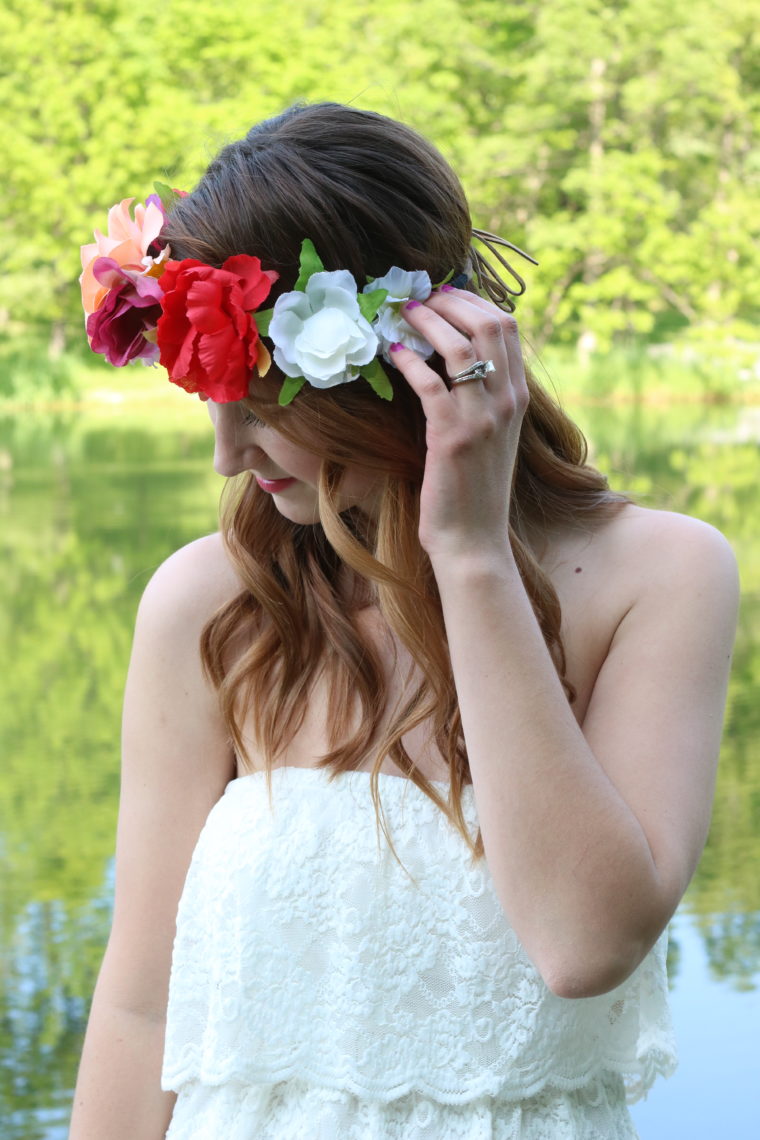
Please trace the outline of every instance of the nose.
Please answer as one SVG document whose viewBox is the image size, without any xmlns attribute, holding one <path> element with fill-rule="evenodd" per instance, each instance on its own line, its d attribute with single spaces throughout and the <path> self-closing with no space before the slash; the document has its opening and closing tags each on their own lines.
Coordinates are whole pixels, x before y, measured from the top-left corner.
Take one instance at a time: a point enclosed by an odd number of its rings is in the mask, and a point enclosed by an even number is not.
<svg viewBox="0 0 760 1140">
<path fill-rule="evenodd" d="M 214 469 L 218 474 L 229 477 L 255 467 L 262 453 L 256 441 L 256 428 L 244 425 L 239 405 L 234 403 L 226 404 L 213 404 L 209 400 L 209 412 L 214 426 L 215 436 Z"/>
</svg>

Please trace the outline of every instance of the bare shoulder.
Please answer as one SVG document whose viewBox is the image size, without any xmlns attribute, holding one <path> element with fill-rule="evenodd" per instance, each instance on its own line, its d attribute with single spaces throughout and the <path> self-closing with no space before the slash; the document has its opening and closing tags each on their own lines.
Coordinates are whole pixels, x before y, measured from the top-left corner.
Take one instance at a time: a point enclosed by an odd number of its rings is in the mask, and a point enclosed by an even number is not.
<svg viewBox="0 0 760 1140">
<path fill-rule="evenodd" d="M 234 765 L 216 690 L 207 676 L 201 658 L 201 633 L 213 614 L 240 591 L 241 585 L 230 563 L 220 535 L 212 534 L 182 547 L 159 566 L 146 587 L 138 611 L 124 702 L 123 735 L 123 771 L 141 770 L 148 757 L 154 774 L 159 771 L 155 761 L 160 755 L 160 769 L 166 778 L 183 780 L 192 770 L 197 787 L 203 789 L 208 781 L 217 794 Z M 183 785 L 183 796 L 190 786 Z"/>
<path fill-rule="evenodd" d="M 122 1007 L 158 1018 L 164 1017 L 177 905 L 193 850 L 204 821 L 235 772 L 234 755 L 216 691 L 204 671 L 200 648 L 200 633 L 214 611 L 240 589 L 219 535 L 210 535 L 181 548 L 159 567 L 146 587 L 139 609 L 125 693 L 122 732 L 122 772 L 116 862 L 117 867 L 114 924 L 108 951 L 108 991 Z"/>
<path fill-rule="evenodd" d="M 219 608 L 235 597 L 243 587 L 227 554 L 221 535 L 215 533 L 195 540 L 176 551 L 159 566 L 146 586 L 140 606 L 139 621 L 147 621 L 165 632 L 175 629 L 196 635 Z"/>
<path fill-rule="evenodd" d="M 683 633 L 701 628 L 716 658 L 725 657 L 734 636 L 738 598 L 738 581 L 735 555 L 723 535 L 708 524 L 681 514 L 626 505 L 608 520 L 593 528 L 569 528 L 552 536 L 540 561 L 558 593 L 562 611 L 562 627 L 569 677 L 577 693 L 576 713 L 582 718 L 602 668 L 613 647 L 638 638 L 661 646 L 663 639 L 685 646 L 691 642 Z"/>
<path fill-rule="evenodd" d="M 241 585 L 229 560 L 220 535 L 214 533 L 180 548 L 158 567 L 144 591 L 138 612 L 124 702 L 124 759 L 126 768 L 139 767 L 158 745 L 164 769 L 168 757 L 175 757 L 177 772 L 188 766 L 198 751 L 194 745 L 203 740 L 203 748 L 197 756 L 199 770 L 208 775 L 212 767 L 208 759 L 213 756 L 226 774 L 229 767 L 229 744 L 215 689 L 206 675 L 201 658 L 201 633 L 213 614 L 240 591 Z"/>
<path fill-rule="evenodd" d="M 559 592 L 572 605 L 573 594 L 590 593 L 610 612 L 617 611 L 619 617 L 642 595 L 674 588 L 698 594 L 708 588 L 717 588 L 730 597 L 736 597 L 738 586 L 736 560 L 730 544 L 719 531 L 707 523 L 678 513 L 644 508 L 632 504 L 625 506 L 611 518 L 593 529 L 575 528 L 552 537 L 542 562 Z"/>
<path fill-rule="evenodd" d="M 730 544 L 718 530 L 703 521 L 673 512 L 648 509 L 632 505 L 625 507 L 599 531 L 598 540 L 601 567 L 608 566 L 632 602 L 655 591 L 669 593 L 674 590 L 688 594 L 695 600 L 709 591 L 713 604 L 721 596 L 730 602 L 735 601 L 738 591 L 738 578 L 736 560 Z"/>
</svg>

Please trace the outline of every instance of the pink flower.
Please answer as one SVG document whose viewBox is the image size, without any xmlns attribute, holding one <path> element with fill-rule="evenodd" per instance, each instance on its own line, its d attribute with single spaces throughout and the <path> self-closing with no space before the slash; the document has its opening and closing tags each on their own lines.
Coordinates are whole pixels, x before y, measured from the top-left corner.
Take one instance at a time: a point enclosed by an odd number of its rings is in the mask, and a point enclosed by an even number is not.
<svg viewBox="0 0 760 1140">
<path fill-rule="evenodd" d="M 114 258 L 97 257 L 92 267 L 93 278 L 103 290 L 104 298 L 99 308 L 88 316 L 86 324 L 88 337 L 93 351 L 103 354 L 108 362 L 115 366 L 122 366 L 135 359 L 142 359 L 144 363 L 154 363 L 159 357 L 159 347 L 146 337 L 153 336 L 160 316 L 163 291 L 160 284 L 154 277 L 120 266 Z"/>
<path fill-rule="evenodd" d="M 80 277 L 83 306 L 88 318 L 103 304 L 107 289 L 98 279 L 94 271 L 95 263 L 102 258 L 111 259 L 119 266 L 144 274 L 159 275 L 156 271 L 167 255 L 166 249 L 155 259 L 149 255 L 149 248 L 159 235 L 165 220 L 162 207 L 151 199 L 146 206 L 138 204 L 134 209 L 134 218 L 129 210 L 134 198 L 127 198 L 111 208 L 108 214 L 108 232 L 106 236 L 95 230 L 95 242 L 80 247 L 83 271 Z"/>
</svg>

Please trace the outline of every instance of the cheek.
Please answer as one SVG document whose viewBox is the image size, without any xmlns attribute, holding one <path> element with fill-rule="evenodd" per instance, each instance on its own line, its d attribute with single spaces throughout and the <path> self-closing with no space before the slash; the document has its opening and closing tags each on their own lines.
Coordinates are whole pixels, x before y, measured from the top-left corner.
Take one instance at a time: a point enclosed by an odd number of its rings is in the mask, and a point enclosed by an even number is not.
<svg viewBox="0 0 760 1140">
<path fill-rule="evenodd" d="M 349 471 L 344 479 L 341 490 L 341 496 L 347 505 L 358 505 L 368 511 L 370 515 L 376 516 L 379 507 L 384 480 L 380 476 L 369 473 L 354 471 Z"/>
<path fill-rule="evenodd" d="M 304 482 L 316 485 L 318 481 L 321 464 L 319 458 L 295 446 L 288 441 L 273 435 L 269 438 L 262 437 L 260 445 L 283 471 Z"/>
<path fill-rule="evenodd" d="M 318 484 L 321 464 L 319 458 L 300 453 L 289 457 L 284 455 L 283 460 L 289 471 L 304 482 L 315 486 Z"/>
</svg>

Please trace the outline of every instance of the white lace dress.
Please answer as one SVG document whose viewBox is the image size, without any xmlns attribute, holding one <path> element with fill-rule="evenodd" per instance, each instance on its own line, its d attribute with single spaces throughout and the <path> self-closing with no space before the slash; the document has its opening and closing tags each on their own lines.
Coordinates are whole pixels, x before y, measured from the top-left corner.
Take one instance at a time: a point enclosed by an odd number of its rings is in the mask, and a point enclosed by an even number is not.
<svg viewBox="0 0 760 1140">
<path fill-rule="evenodd" d="M 348 772 L 331 781 L 323 770 L 283 768 L 273 772 L 271 806 L 265 778 L 260 772 L 233 781 L 211 812 L 198 842 L 180 904 L 172 970 L 162 1086 L 179 1094 L 166 1140 L 629 1140 L 636 1135 L 625 1102 L 642 1096 L 658 1073 L 670 1073 L 676 1060 L 667 1003 L 664 937 L 626 983 L 602 997 L 562 1000 L 548 991 L 504 917 L 485 863 L 473 867 L 466 844 L 428 797 L 407 779 L 381 775 L 381 799 L 402 868 L 377 830 L 368 774 Z M 467 787 L 464 800 L 465 817 L 474 834 L 477 824 L 473 790 Z"/>
</svg>

